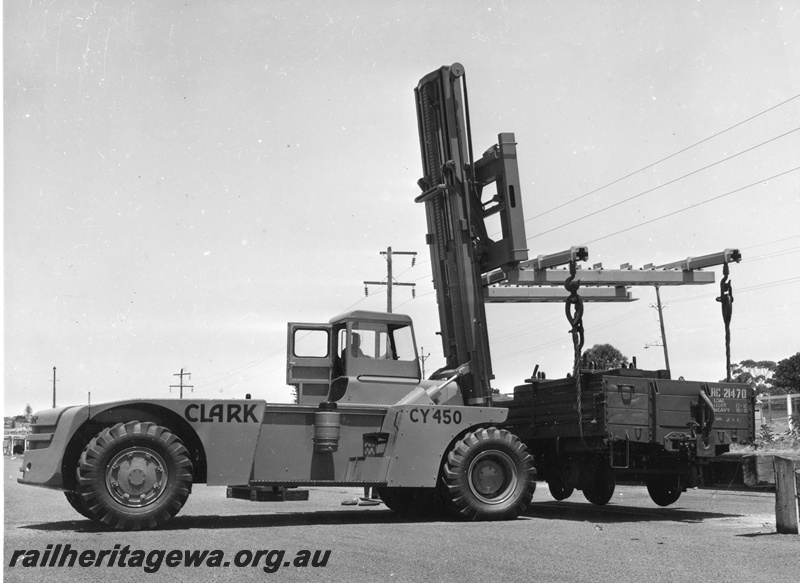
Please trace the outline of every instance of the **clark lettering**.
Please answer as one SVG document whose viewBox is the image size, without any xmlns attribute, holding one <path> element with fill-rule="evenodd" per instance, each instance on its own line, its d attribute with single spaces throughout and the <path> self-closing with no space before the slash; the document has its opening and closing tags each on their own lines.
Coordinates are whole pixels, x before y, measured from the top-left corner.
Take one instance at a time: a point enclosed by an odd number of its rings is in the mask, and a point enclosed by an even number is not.
<svg viewBox="0 0 800 583">
<path fill-rule="evenodd" d="M 187 406 L 184 414 L 185 418 L 191 422 L 245 422 L 259 422 L 254 413 L 256 406 L 255 404 L 216 404 L 212 405 L 204 403 L 199 404 L 193 403 Z"/>
</svg>

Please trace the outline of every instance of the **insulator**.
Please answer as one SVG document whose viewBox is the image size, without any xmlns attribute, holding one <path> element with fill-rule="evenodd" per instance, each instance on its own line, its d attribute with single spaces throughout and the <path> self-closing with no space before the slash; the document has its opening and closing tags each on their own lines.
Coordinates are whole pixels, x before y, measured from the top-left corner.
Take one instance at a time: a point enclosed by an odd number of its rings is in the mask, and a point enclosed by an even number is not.
<svg viewBox="0 0 800 583">
<path fill-rule="evenodd" d="M 413 267 L 415 266 L 416 256 L 415 254 L 413 257 L 412 255 L 411 266 Z"/>
<path fill-rule="evenodd" d="M 364 288 L 365 297 L 368 297 L 368 288 L 366 285 Z"/>
<path fill-rule="evenodd" d="M 416 296 L 415 287 L 412 287 L 412 298 L 413 300 Z"/>
</svg>

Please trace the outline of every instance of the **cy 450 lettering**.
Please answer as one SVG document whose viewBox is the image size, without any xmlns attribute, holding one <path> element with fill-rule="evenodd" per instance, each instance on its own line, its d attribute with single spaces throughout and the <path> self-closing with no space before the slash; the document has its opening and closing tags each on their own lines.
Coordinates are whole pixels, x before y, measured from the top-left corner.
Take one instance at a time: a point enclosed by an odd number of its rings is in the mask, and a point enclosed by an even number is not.
<svg viewBox="0 0 800 583">
<path fill-rule="evenodd" d="M 449 409 L 436 409 L 414 408 L 409 411 L 409 418 L 413 423 L 461 424 L 462 416 L 461 412 L 457 410 L 453 411 Z"/>
</svg>

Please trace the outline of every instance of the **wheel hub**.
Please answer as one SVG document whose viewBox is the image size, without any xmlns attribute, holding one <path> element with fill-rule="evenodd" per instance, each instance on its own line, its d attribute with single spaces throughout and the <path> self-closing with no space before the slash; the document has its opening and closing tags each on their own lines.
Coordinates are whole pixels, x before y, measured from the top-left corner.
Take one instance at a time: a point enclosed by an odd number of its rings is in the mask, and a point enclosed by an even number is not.
<svg viewBox="0 0 800 583">
<path fill-rule="evenodd" d="M 130 485 L 135 488 L 141 487 L 146 480 L 146 474 L 142 469 L 138 468 L 134 468 L 128 476 L 128 480 Z"/>
<path fill-rule="evenodd" d="M 110 462 L 106 471 L 106 488 L 116 502 L 128 507 L 138 508 L 153 503 L 163 492 L 163 483 L 166 479 L 164 459 L 151 449 L 143 447 L 132 447 L 118 453 Z"/>
<path fill-rule="evenodd" d="M 516 476 L 517 472 L 516 467 L 510 457 L 504 453 L 499 451 L 483 452 L 476 456 L 470 465 L 469 472 L 469 484 L 473 494 L 486 503 L 493 504 L 500 504 L 512 495 L 517 481 Z"/>
<path fill-rule="evenodd" d="M 477 466 L 474 471 L 475 473 L 474 480 L 476 489 L 482 494 L 489 496 L 494 495 L 502 487 L 503 481 L 502 470 L 497 463 L 491 460 L 486 460 Z"/>
</svg>

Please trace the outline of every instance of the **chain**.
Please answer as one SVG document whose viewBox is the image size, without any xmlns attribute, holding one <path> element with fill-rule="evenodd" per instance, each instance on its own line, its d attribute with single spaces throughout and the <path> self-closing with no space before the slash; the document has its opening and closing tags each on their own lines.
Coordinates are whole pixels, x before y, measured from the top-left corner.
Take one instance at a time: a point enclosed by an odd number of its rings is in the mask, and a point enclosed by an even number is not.
<svg viewBox="0 0 800 583">
<path fill-rule="evenodd" d="M 571 333 L 574 349 L 573 377 L 576 383 L 577 409 L 579 434 L 582 441 L 584 440 L 582 420 L 582 394 L 580 368 L 582 347 L 584 343 L 584 332 L 582 320 L 583 314 L 583 301 L 577 293 L 580 285 L 580 281 L 575 281 L 577 265 L 573 259 L 570 263 L 570 274 L 565 283 L 565 287 L 569 294 L 565 306 L 566 316 L 571 326 Z"/>
<path fill-rule="evenodd" d="M 726 368 L 726 379 L 729 383 L 731 379 L 730 373 L 731 369 L 730 342 L 730 323 L 732 315 L 732 306 L 734 301 L 731 284 L 728 278 L 729 274 L 729 267 L 726 262 L 723 267 L 723 277 L 720 283 L 720 296 L 715 300 L 721 303 L 722 313 L 725 330 Z"/>
</svg>

